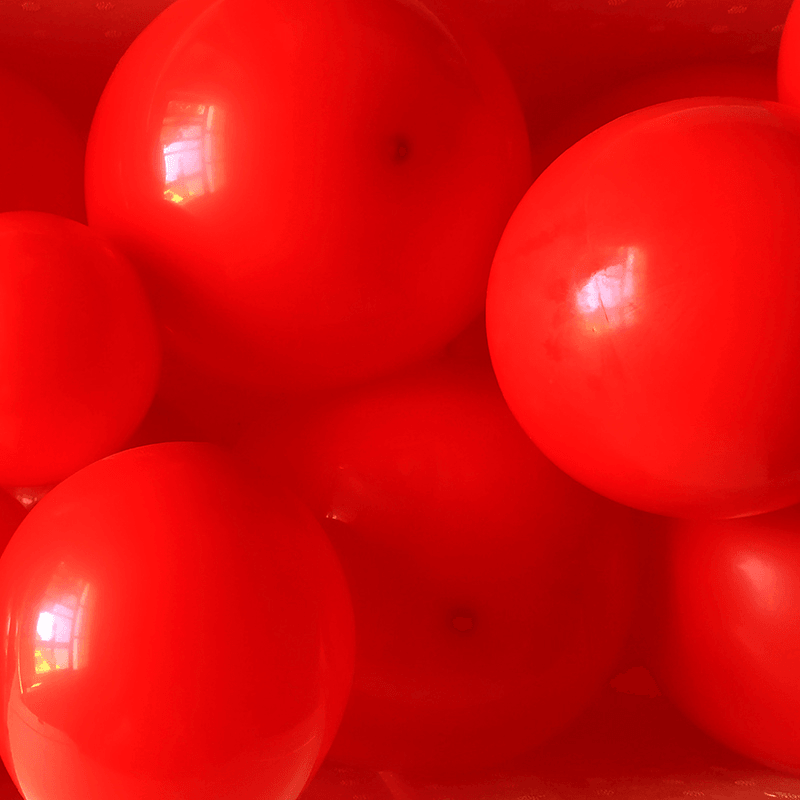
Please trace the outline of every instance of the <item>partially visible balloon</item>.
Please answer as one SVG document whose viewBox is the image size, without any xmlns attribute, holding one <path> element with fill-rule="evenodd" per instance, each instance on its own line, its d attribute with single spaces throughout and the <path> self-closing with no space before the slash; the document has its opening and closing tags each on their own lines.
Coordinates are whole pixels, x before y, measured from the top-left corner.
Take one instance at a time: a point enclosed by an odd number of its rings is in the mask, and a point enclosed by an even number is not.
<svg viewBox="0 0 800 800">
<path fill-rule="evenodd" d="M 549 133 L 533 145 L 534 175 L 538 175 L 562 153 L 586 135 L 617 118 L 634 111 L 664 102 L 695 97 L 739 97 L 777 101 L 776 71 L 770 66 L 736 63 L 713 63 L 677 67 L 648 74 L 624 83 L 604 92 L 588 102 L 581 103 Z"/>
<path fill-rule="evenodd" d="M 84 199 L 84 143 L 68 119 L 41 91 L 7 70 L 0 67 L 0 212 L 13 211 L 38 211 L 60 215 L 81 222 L 86 222 Z"/>
<path fill-rule="evenodd" d="M 635 596 L 638 516 L 629 509 L 607 501 L 568 478 L 540 453 L 511 417 L 489 369 L 456 357 L 349 392 L 306 413 L 280 436 L 250 437 L 242 449 L 264 473 L 282 471 L 327 529 L 351 586 L 358 637 L 353 692 L 329 759 L 384 770 L 442 775 L 483 768 L 513 757 L 553 736 L 587 707 L 622 655 Z"/>
<path fill-rule="evenodd" d="M 787 17 L 782 33 L 778 59 L 778 93 L 780 102 L 795 106 L 800 106 L 800 3 L 794 2 Z"/>
<path fill-rule="evenodd" d="M 776 512 L 738 520 L 715 521 L 674 521 L 663 543 L 660 560 L 652 577 L 659 590 L 652 625 L 649 665 L 664 694 L 701 729 L 735 751 L 775 769 L 800 775 L 800 614 L 800 505 Z"/>
<path fill-rule="evenodd" d="M 132 266 L 100 235 L 83 224 L 55 215 L 35 212 L 7 212 L 0 215 L 0 485 L 37 486 L 60 481 L 86 465 L 117 450 L 143 420 L 156 390 L 161 351 L 151 305 Z"/>
</svg>

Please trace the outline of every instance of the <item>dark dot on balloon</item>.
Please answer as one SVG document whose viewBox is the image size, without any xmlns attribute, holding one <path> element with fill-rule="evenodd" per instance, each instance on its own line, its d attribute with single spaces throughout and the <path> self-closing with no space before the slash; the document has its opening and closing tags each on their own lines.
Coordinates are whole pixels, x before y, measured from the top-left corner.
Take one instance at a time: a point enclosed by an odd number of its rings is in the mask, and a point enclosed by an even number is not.
<svg viewBox="0 0 800 800">
<path fill-rule="evenodd" d="M 472 630 L 474 626 L 474 617 L 471 615 L 461 613 L 456 615 L 452 619 L 452 625 L 455 630 L 464 633 Z"/>
<path fill-rule="evenodd" d="M 408 141 L 403 138 L 399 138 L 395 141 L 394 148 L 394 162 L 401 163 L 408 159 L 410 151 L 410 147 Z"/>
</svg>

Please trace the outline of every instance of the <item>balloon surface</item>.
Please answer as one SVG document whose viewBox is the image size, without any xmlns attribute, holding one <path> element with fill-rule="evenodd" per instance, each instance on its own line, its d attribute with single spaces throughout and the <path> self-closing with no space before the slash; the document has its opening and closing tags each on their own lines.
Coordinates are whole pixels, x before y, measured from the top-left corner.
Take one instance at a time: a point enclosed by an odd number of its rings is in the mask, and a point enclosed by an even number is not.
<svg viewBox="0 0 800 800">
<path fill-rule="evenodd" d="M 459 365 L 447 369 L 442 363 L 352 392 L 307 413 L 283 439 L 283 458 L 258 448 L 252 437 L 250 457 L 267 461 L 263 468 L 283 469 L 326 528 L 341 559 L 353 596 L 357 634 L 356 670 L 350 703 L 330 756 L 334 761 L 409 774 L 451 774 L 499 763 L 539 744 L 569 723 L 588 705 L 611 672 L 626 640 L 634 599 L 636 514 L 585 489 L 558 470 L 530 443 L 507 409 L 490 373 Z"/>
<path fill-rule="evenodd" d="M 778 101 L 775 66 L 734 63 L 708 63 L 662 69 L 606 88 L 599 94 L 586 102 L 577 103 L 574 108 L 553 130 L 533 145 L 534 175 L 538 176 L 553 161 L 571 146 L 600 127 L 624 115 L 656 104 L 695 97 L 740 97 Z"/>
<path fill-rule="evenodd" d="M 286 490 L 256 486 L 223 451 L 205 443 L 170 443 L 132 449 L 96 462 L 58 485 L 28 514 L 0 560 L 0 606 L 4 618 L 0 747 L 6 766 L 26 799 L 79 800 L 162 798 L 166 800 L 254 800 L 265 797 L 296 798 L 327 752 L 342 713 L 352 677 L 353 647 L 352 608 L 339 563 L 324 533 L 308 511 Z"/>
<path fill-rule="evenodd" d="M 778 512 L 745 519 L 709 522 L 685 521 L 675 524 L 666 540 L 658 569 L 660 594 L 653 633 L 651 669 L 663 692 L 698 726 L 730 748 L 775 769 L 800 775 L 800 688 L 797 680 L 800 664 L 800 507 L 795 506 Z"/>
<path fill-rule="evenodd" d="M 780 102 L 800 108 L 800 4 L 793 1 L 783 28 L 778 56 L 778 93 Z"/>
<path fill-rule="evenodd" d="M 11 211 L 35 211 L 60 215 L 84 223 L 86 222 L 83 173 L 84 165 L 84 144 L 71 123 L 48 97 L 17 75 L 0 67 L 0 153 L 2 157 L 2 169 L 0 173 L 0 213 Z"/>
<path fill-rule="evenodd" d="M 156 390 L 160 359 L 160 347 L 152 307 L 133 268 L 106 240 L 83 224 L 54 215 L 35 212 L 7 212 L 0 215 L 0 437 L 0 486 L 38 486 L 56 482 L 120 447 L 144 418 Z"/>
<path fill-rule="evenodd" d="M 800 270 L 800 217 L 793 211 L 800 203 L 800 111 L 772 102 L 733 98 L 696 98 L 657 105 L 625 116 L 588 135 L 556 160 L 534 183 L 507 226 L 494 261 L 487 298 L 487 332 L 493 364 L 504 395 L 518 421 L 542 451 L 573 478 L 611 499 L 654 513 L 685 518 L 729 518 L 773 511 L 800 501 Z"/>
<path fill-rule="evenodd" d="M 110 236 L 138 265 L 152 290 L 170 359 L 207 377 L 278 389 L 353 383 L 425 358 L 458 334 L 480 312 L 493 253 L 507 220 L 530 183 L 530 156 L 524 119 L 508 79 L 481 37 L 456 17 L 439 18 L 419 3 L 400 0 L 348 0 L 334 4 L 313 0 L 177 0 L 139 36 L 120 61 L 97 108 L 87 151 L 86 186 L 90 225 Z"/>
</svg>

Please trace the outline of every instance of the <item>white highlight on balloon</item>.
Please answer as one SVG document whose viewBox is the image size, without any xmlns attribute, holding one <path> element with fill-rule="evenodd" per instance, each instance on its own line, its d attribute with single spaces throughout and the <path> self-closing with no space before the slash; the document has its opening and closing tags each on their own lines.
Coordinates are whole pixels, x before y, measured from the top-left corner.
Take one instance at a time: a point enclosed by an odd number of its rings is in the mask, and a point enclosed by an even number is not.
<svg viewBox="0 0 800 800">
<path fill-rule="evenodd" d="M 576 301 L 581 313 L 586 315 L 601 311 L 604 315 L 609 324 L 622 320 L 623 312 L 625 317 L 629 316 L 635 293 L 634 267 L 636 261 L 634 248 L 627 248 L 626 258 L 593 274 L 589 279 L 577 292 Z"/>
</svg>

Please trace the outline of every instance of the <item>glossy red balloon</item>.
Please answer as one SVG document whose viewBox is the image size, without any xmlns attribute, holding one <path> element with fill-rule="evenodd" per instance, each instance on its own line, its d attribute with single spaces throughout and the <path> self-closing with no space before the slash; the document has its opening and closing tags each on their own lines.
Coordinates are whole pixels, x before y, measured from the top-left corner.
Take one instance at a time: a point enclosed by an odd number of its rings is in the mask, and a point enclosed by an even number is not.
<svg viewBox="0 0 800 800">
<path fill-rule="evenodd" d="M 771 511 L 800 501 L 800 251 L 800 154 L 800 112 L 765 100 L 702 98 L 661 104 L 620 118 L 578 142 L 541 175 L 513 215 L 496 254 L 487 297 L 487 332 L 495 371 L 509 407 L 536 444 L 563 470 L 593 490 L 639 509 L 674 517 L 725 518 Z"/>
<path fill-rule="evenodd" d="M 286 437 L 287 458 L 264 466 L 288 471 L 306 502 L 325 524 L 340 557 L 353 594 L 357 636 L 354 690 L 330 757 L 335 761 L 410 774 L 454 774 L 497 763 L 530 749 L 560 730 L 584 709 L 613 670 L 627 634 L 633 602 L 635 513 L 593 494 L 561 473 L 533 446 L 511 416 L 489 372 L 445 368 L 442 364 L 346 394 L 308 413 Z M 259 450 L 251 437 L 251 457 L 277 458 Z"/>
<path fill-rule="evenodd" d="M 492 256 L 509 216 L 530 183 L 530 158 L 524 120 L 506 75 L 479 36 L 456 18 L 441 20 L 421 4 L 399 0 L 347 0 L 333 4 L 316 0 L 177 0 L 137 38 L 112 75 L 96 112 L 87 153 L 87 200 L 90 224 L 107 234 L 137 262 L 152 288 L 171 358 L 208 374 L 271 388 L 304 388 L 357 381 L 428 356 L 462 330 L 481 309 Z"/>
<path fill-rule="evenodd" d="M 651 669 L 664 693 L 698 726 L 732 749 L 776 769 L 800 773 L 800 614 L 800 506 L 741 520 L 675 523 L 660 556 L 658 617 L 652 635 Z"/>
<path fill-rule="evenodd" d="M 685 98 L 717 96 L 750 98 L 778 101 L 775 67 L 746 63 L 709 63 L 659 70 L 613 86 L 586 102 L 581 102 L 545 136 L 533 144 L 534 174 L 538 175 L 562 153 L 581 139 L 602 126 L 626 114 L 657 104 Z"/>
<path fill-rule="evenodd" d="M 61 215 L 80 222 L 86 222 L 83 175 L 84 163 L 84 145 L 74 127 L 48 97 L 16 75 L 0 67 L 0 153 L 2 157 L 2 169 L 0 173 L 0 212 L 17 211 L 37 211 Z"/>
<path fill-rule="evenodd" d="M 79 223 L 52 215 L 35 212 L 9 212 L 0 215 L 0 444 L 0 485 L 37 486 L 61 480 L 85 465 L 118 449 L 142 420 L 154 395 L 161 356 L 152 308 L 131 265 L 96 232 Z"/>
<path fill-rule="evenodd" d="M 783 28 L 778 56 L 778 92 L 780 102 L 800 108 L 800 3 L 793 2 Z"/>
<path fill-rule="evenodd" d="M 139 800 L 146 798 L 209 800 L 296 797 L 325 754 L 342 713 L 352 675 L 353 645 L 352 614 L 347 588 L 332 548 L 312 515 L 285 491 L 256 487 L 224 452 L 204 443 L 168 443 L 129 450 L 92 464 L 58 485 L 29 513 L 0 560 L 0 601 L 4 622 L 2 757 L 24 797 L 54 800 Z"/>
<path fill-rule="evenodd" d="M 764 3 L 687 2 L 683 0 L 545 0 L 425 0 L 436 5 L 452 5 L 475 20 L 505 66 L 519 96 L 529 128 L 535 162 L 540 144 L 555 127 L 578 108 L 614 87 L 661 70 L 691 68 L 700 62 L 730 65 L 733 72 L 758 64 L 774 68 L 778 23 L 782 22 L 792 0 L 770 0 Z M 681 96 L 655 98 L 652 103 L 677 99 Z M 717 88 L 692 94 L 718 94 Z"/>
</svg>

